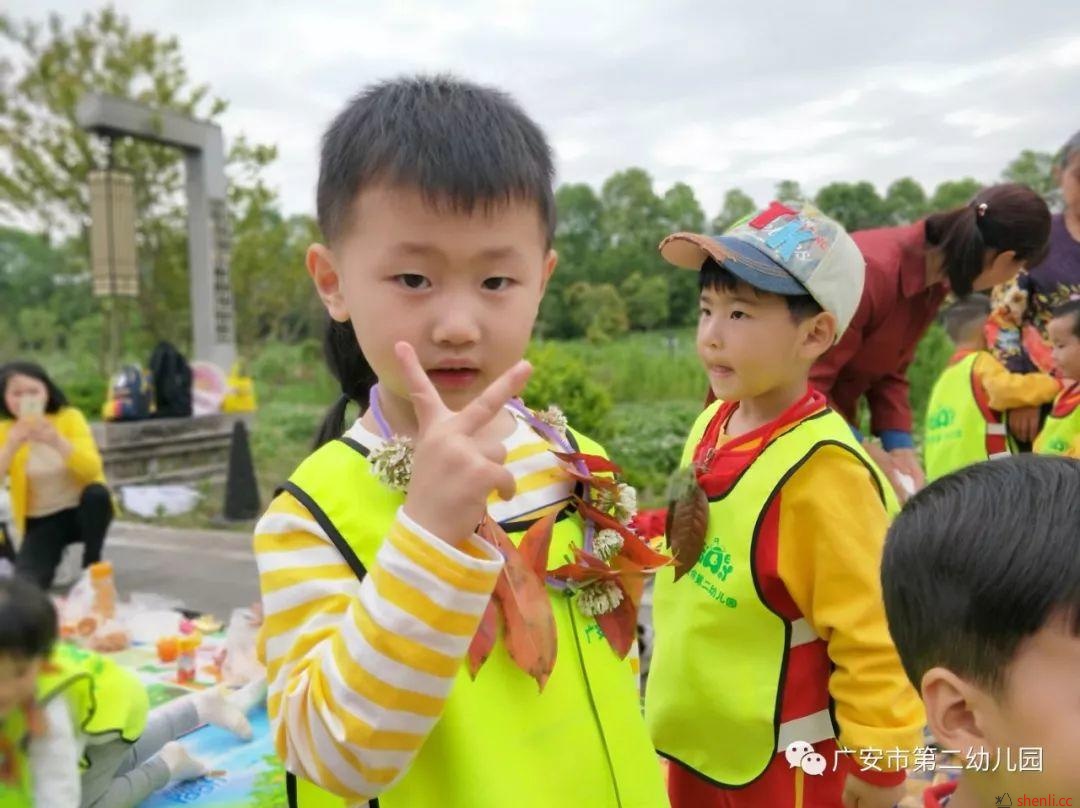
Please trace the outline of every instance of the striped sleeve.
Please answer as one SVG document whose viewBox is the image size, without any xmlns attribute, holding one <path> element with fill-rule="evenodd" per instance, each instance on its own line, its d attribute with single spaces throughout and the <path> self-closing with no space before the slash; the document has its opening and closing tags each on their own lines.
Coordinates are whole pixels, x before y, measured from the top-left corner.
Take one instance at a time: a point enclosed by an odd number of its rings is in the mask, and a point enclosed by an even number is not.
<svg viewBox="0 0 1080 808">
<path fill-rule="evenodd" d="M 413 522 L 401 510 L 361 583 L 310 513 L 287 492 L 275 499 L 256 527 L 254 543 L 265 617 L 260 643 L 269 681 L 268 705 L 276 749 L 289 771 L 349 800 L 365 800 L 376 796 L 402 776 L 438 718 L 492 592 L 503 561 L 492 547 L 475 536 L 459 548 L 443 541 Z"/>
</svg>

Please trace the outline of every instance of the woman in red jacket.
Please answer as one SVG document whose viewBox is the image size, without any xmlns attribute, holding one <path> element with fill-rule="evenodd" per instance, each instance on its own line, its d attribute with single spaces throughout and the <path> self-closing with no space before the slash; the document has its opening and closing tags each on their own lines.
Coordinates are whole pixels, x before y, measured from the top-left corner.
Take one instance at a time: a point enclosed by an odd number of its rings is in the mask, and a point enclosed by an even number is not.
<svg viewBox="0 0 1080 808">
<path fill-rule="evenodd" d="M 1015 276 L 1024 267 L 1038 263 L 1046 249 L 1050 232 L 1050 213 L 1044 200 L 1026 185 L 1006 184 L 983 189 L 969 204 L 906 226 L 862 231 L 851 234 L 866 259 L 866 278 L 859 308 L 842 338 L 814 367 L 811 382 L 828 395 L 835 408 L 854 426 L 858 402 L 865 395 L 870 411 L 871 431 L 881 443 L 867 441 L 867 448 L 889 476 L 902 499 L 924 484 L 924 475 L 912 441 L 912 417 L 906 373 L 917 346 L 949 291 L 959 296 L 990 288 Z M 898 473 L 910 478 L 910 487 L 903 484 Z"/>
</svg>

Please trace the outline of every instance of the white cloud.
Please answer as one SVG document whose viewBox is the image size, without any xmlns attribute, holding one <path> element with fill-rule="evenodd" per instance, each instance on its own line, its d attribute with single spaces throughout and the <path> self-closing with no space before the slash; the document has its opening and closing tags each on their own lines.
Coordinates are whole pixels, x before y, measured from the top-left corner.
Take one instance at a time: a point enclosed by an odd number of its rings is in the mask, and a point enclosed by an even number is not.
<svg viewBox="0 0 1080 808">
<path fill-rule="evenodd" d="M 228 138 L 242 131 L 254 142 L 275 142 L 281 157 L 268 173 L 288 212 L 313 212 L 320 132 L 351 95 L 373 80 L 418 70 L 446 70 L 509 90 L 543 125 L 556 149 L 560 181 L 599 184 L 614 171 L 638 164 L 653 173 L 659 192 L 679 180 L 691 183 L 710 217 L 719 209 L 725 190 L 738 186 L 765 202 L 778 179 L 798 179 L 808 191 L 832 181 L 869 179 L 882 189 L 895 178 L 912 175 L 930 189 L 941 180 L 969 175 L 991 181 L 1022 148 L 1053 150 L 1080 125 L 1080 22 L 1074 0 L 1046 0 L 1035 14 L 1030 5 L 993 0 L 918 0 L 913 4 L 851 4 L 843 0 L 828 0 L 771 10 L 708 0 L 676 0 L 664 6 L 603 0 L 584 4 L 563 0 L 465 0 L 452 5 L 425 0 L 383 3 L 336 0 L 322 3 L 191 0 L 116 1 L 135 27 L 178 36 L 191 76 L 232 103 L 222 121 Z M 99 6 L 98 0 L 52 0 L 51 6 L 70 21 Z M 35 0 L 8 0 L 6 11 L 14 17 L 42 17 Z"/>
</svg>

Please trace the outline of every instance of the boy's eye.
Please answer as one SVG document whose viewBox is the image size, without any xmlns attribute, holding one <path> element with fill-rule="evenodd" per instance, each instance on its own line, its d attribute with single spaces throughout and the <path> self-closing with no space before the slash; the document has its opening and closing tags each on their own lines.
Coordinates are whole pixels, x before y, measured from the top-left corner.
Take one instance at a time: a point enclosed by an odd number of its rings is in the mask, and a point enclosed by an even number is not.
<svg viewBox="0 0 1080 808">
<path fill-rule="evenodd" d="M 426 277 L 418 274 L 405 273 L 394 276 L 401 284 L 411 289 L 417 289 L 423 288 L 431 284 Z"/>
<path fill-rule="evenodd" d="M 731 312 L 730 318 L 734 320 L 739 320 L 743 319 L 748 316 L 746 313 L 740 310 L 735 310 Z"/>
<path fill-rule="evenodd" d="M 483 288 L 487 290 L 498 291 L 504 290 L 510 286 L 514 281 L 511 278 L 503 276 L 498 276 L 485 279 L 482 284 Z"/>
<path fill-rule="evenodd" d="M 711 311 L 707 308 L 701 306 L 699 313 L 699 317 L 706 317 L 711 316 Z"/>
</svg>

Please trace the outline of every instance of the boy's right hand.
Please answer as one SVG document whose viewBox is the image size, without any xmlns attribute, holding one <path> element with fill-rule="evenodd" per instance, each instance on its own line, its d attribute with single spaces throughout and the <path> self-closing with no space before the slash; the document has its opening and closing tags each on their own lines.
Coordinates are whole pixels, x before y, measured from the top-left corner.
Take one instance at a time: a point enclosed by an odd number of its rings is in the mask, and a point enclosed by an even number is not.
<svg viewBox="0 0 1080 808">
<path fill-rule="evenodd" d="M 853 774 L 848 774 L 845 780 L 842 796 L 842 801 L 844 808 L 893 808 L 904 798 L 906 791 L 904 785 L 890 786 L 877 786 L 860 779 Z"/>
<path fill-rule="evenodd" d="M 504 500 L 512 498 L 516 489 L 515 477 L 504 465 L 506 451 L 501 441 L 491 437 L 481 437 L 481 433 L 502 411 L 507 402 L 521 392 L 533 369 L 524 359 L 509 369 L 458 413 L 447 407 L 421 365 L 414 349 L 404 341 L 394 346 L 417 417 L 418 427 L 414 443 L 413 471 L 404 506 L 406 514 L 419 525 L 434 534 L 455 543 L 460 543 L 472 535 L 486 513 L 489 494 L 495 489 Z"/>
<path fill-rule="evenodd" d="M 13 453 L 17 449 L 24 443 L 29 440 L 35 423 L 29 419 L 17 419 L 9 429 L 7 439 L 4 448 Z"/>
</svg>

